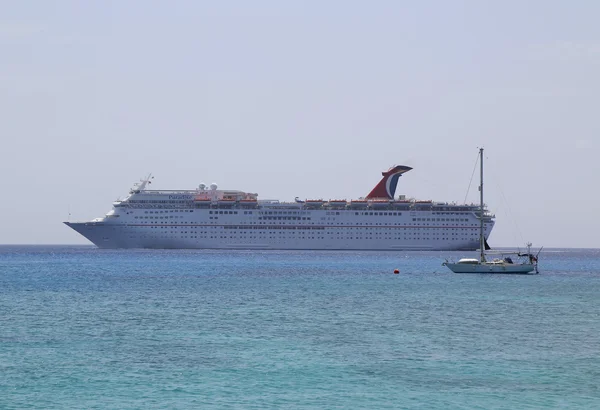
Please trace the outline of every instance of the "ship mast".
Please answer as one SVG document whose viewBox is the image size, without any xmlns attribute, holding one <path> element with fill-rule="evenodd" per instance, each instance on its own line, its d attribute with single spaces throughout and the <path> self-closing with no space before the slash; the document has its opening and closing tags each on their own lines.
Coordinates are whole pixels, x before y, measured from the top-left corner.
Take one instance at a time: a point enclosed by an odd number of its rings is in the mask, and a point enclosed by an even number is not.
<svg viewBox="0 0 600 410">
<path fill-rule="evenodd" d="M 485 248 L 484 227 L 484 211 L 483 188 L 483 148 L 479 148 L 480 164 L 480 184 L 479 188 L 480 194 L 480 261 L 481 263 L 485 262 L 485 256 L 484 252 Z"/>
<path fill-rule="evenodd" d="M 142 191 L 145 189 L 146 185 L 151 183 L 152 176 L 150 172 L 146 178 L 140 180 L 140 183 L 137 190 Z"/>
</svg>

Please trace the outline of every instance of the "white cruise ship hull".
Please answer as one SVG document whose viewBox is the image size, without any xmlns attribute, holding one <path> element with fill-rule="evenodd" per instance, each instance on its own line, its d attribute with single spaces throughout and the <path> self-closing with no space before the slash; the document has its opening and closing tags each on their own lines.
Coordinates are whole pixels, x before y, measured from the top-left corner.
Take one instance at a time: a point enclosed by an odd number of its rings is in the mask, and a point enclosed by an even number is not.
<svg viewBox="0 0 600 410">
<path fill-rule="evenodd" d="M 268 250 L 435 250 L 474 250 L 478 248 L 477 227 L 437 227 L 431 226 L 421 227 L 396 225 L 380 226 L 288 226 L 273 226 L 203 225 L 199 224 L 179 225 L 160 225 L 142 226 L 134 224 L 114 224 L 102 222 L 64 222 L 99 248 L 112 249 L 122 248 L 177 249 L 245 249 Z"/>
</svg>

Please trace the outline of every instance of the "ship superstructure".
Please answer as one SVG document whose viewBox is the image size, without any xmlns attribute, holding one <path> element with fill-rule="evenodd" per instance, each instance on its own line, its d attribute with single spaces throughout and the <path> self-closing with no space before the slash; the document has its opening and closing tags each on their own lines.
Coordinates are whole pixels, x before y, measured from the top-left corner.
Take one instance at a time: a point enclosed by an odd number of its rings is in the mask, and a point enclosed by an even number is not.
<svg viewBox="0 0 600 410">
<path fill-rule="evenodd" d="M 220 190 L 215 183 L 208 186 L 201 184 L 195 190 L 155 190 L 147 188 L 153 177 L 144 178 L 131 189 L 127 197 L 113 203 L 113 208 L 103 217 L 87 222 L 64 222 L 100 248 L 218 249 L 372 250 L 473 250 L 478 249 L 481 207 L 475 204 L 458 205 L 453 203 L 408 199 L 403 195 L 394 197 L 399 177 L 412 168 L 404 166 L 396 166 L 382 173 L 383 178 L 367 196 L 356 200 L 336 199 L 311 199 L 282 202 L 274 200 L 259 200 L 257 194 L 234 190 Z M 488 237 L 494 225 L 494 217 L 484 208 L 483 216 L 485 237 Z"/>
</svg>

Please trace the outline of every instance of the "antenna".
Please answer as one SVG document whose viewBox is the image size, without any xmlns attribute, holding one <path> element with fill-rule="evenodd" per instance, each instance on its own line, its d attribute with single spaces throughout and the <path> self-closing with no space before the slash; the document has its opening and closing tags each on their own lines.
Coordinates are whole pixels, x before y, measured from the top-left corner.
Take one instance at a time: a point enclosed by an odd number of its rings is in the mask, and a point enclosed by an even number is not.
<svg viewBox="0 0 600 410">
<path fill-rule="evenodd" d="M 151 179 L 153 179 L 154 178 L 150 172 L 147 177 L 143 179 L 141 179 L 139 185 L 138 184 L 138 189 L 139 191 L 143 191 L 146 187 L 146 185 L 151 183 Z"/>
<path fill-rule="evenodd" d="M 465 196 L 464 202 L 465 204 L 467 203 L 467 199 L 470 189 L 476 169 L 477 169 L 477 165 L 479 161 L 479 154 L 478 152 L 477 158 L 475 162 L 473 170 Z"/>
</svg>

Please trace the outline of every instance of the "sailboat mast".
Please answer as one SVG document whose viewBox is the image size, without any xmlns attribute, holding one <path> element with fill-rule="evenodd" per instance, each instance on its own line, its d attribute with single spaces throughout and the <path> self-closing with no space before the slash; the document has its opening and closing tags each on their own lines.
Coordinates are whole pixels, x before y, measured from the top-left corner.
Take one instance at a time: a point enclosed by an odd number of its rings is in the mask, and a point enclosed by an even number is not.
<svg viewBox="0 0 600 410">
<path fill-rule="evenodd" d="M 480 184 L 479 188 L 480 194 L 480 261 L 485 263 L 485 256 L 484 252 L 485 248 L 484 227 L 484 210 L 483 187 L 483 148 L 480 148 L 479 152 L 480 158 Z"/>
</svg>

